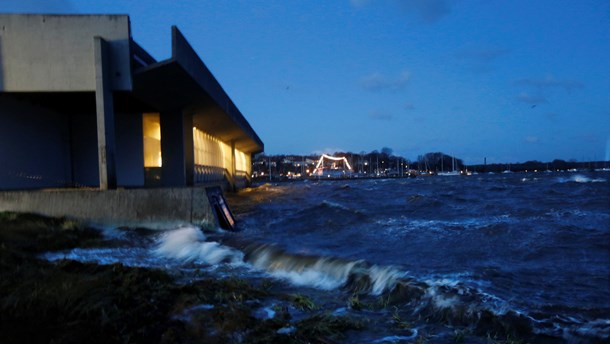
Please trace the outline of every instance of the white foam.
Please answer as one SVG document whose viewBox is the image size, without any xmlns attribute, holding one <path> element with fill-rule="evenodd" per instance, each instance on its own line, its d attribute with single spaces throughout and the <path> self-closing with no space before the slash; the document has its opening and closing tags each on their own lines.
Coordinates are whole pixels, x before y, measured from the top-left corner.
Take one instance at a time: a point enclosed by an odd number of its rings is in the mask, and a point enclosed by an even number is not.
<svg viewBox="0 0 610 344">
<path fill-rule="evenodd" d="M 265 320 L 267 319 L 271 319 L 275 317 L 276 313 L 271 307 L 267 306 L 267 307 L 260 308 L 255 311 L 253 315 L 254 317 Z"/>
<path fill-rule="evenodd" d="M 345 210 L 349 211 L 350 209 L 338 203 L 332 202 L 327 200 L 323 200 L 321 204 L 321 205 L 326 206 L 330 208 Z"/>
<path fill-rule="evenodd" d="M 261 246 L 253 251 L 249 256 L 249 262 L 255 269 L 264 271 L 276 278 L 286 280 L 293 285 L 313 287 L 324 290 L 331 290 L 344 286 L 357 268 L 359 274 L 369 276 L 371 283 L 371 294 L 378 295 L 394 287 L 398 279 L 405 277 L 406 273 L 391 266 L 376 266 L 364 267 L 362 261 L 348 261 L 324 257 L 311 257 L 295 256 L 281 252 L 270 246 Z"/>
<path fill-rule="evenodd" d="M 276 260 L 273 261 L 269 259 L 268 255 L 264 255 L 254 262 L 254 267 L 265 270 L 273 276 L 280 279 L 287 280 L 292 284 L 298 286 L 307 286 L 325 290 L 330 290 L 338 288 L 345 284 L 353 267 L 358 263 L 356 262 L 351 262 L 343 264 L 336 263 L 324 258 L 320 258 L 312 265 L 303 267 L 292 264 L 283 264 Z"/>
<path fill-rule="evenodd" d="M 286 335 L 294 333 L 296 330 L 296 328 L 292 326 L 287 326 L 289 327 L 283 327 L 276 331 L 277 334 L 284 334 Z"/>
<path fill-rule="evenodd" d="M 455 295 L 446 294 L 439 291 L 438 287 L 431 287 L 426 289 L 426 297 L 430 299 L 433 306 L 437 309 L 451 309 L 461 303 L 460 299 Z"/>
<path fill-rule="evenodd" d="M 416 338 L 418 334 L 418 330 L 416 329 L 411 329 L 413 330 L 409 330 L 413 333 L 409 336 L 400 336 L 396 335 L 383 337 L 383 338 L 373 341 L 373 343 L 394 343 L 406 341 L 410 341 Z"/>
<path fill-rule="evenodd" d="M 155 254 L 161 256 L 179 260 L 183 262 L 194 262 L 214 265 L 222 262 L 239 263 L 243 261 L 243 254 L 239 251 L 222 245 L 216 242 L 206 242 L 204 234 L 199 228 L 192 226 L 186 226 L 166 233 L 160 238 L 158 245 L 154 250 Z"/>
<path fill-rule="evenodd" d="M 568 178 L 558 178 L 558 182 L 563 183 L 571 182 L 580 183 L 600 183 L 607 182 L 607 180 L 603 178 L 590 178 L 580 174 L 576 174 Z"/>
<path fill-rule="evenodd" d="M 595 338 L 603 340 L 607 340 L 610 339 L 610 319 L 598 319 L 591 321 L 584 324 L 579 328 L 575 330 L 576 333 L 584 337 Z"/>
<path fill-rule="evenodd" d="M 120 263 L 127 266 L 140 267 L 155 266 L 155 260 L 147 255 L 147 250 L 142 248 L 130 247 L 119 247 L 117 248 L 76 248 L 68 251 L 52 252 L 44 253 L 41 258 L 51 261 L 55 261 L 65 259 L 78 261 L 86 263 L 95 263 L 105 265 Z"/>
<path fill-rule="evenodd" d="M 578 174 L 571 177 L 571 181 L 579 183 L 589 183 L 606 182 L 606 179 L 600 178 L 589 178 L 585 176 L 581 175 Z"/>
<path fill-rule="evenodd" d="M 406 276 L 407 274 L 392 267 L 387 266 L 385 267 L 381 267 L 374 265 L 368 269 L 369 271 L 369 275 L 373 283 L 371 294 L 375 295 L 379 295 L 385 291 L 393 288 L 396 284 L 397 280 Z"/>
</svg>

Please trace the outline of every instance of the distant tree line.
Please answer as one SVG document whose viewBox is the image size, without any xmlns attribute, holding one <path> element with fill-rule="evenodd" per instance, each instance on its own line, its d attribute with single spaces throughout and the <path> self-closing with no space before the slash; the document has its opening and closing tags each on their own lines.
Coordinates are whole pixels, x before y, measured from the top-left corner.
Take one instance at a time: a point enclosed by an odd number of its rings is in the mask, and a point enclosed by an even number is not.
<svg viewBox="0 0 610 344">
<path fill-rule="evenodd" d="M 530 161 L 519 163 L 503 163 L 466 165 L 462 159 L 440 152 L 433 152 L 419 155 L 415 161 L 410 160 L 401 156 L 394 155 L 392 148 L 384 147 L 380 150 L 374 150 L 368 153 L 363 151 L 359 153 L 347 152 L 336 152 L 330 155 L 337 157 L 345 157 L 349 163 L 354 173 L 364 176 L 387 177 L 404 176 L 413 172 L 422 173 L 434 173 L 454 171 L 466 171 L 482 173 L 499 173 L 507 171 L 515 172 L 534 171 L 564 171 L 572 169 L 582 170 L 589 169 L 605 168 L 610 167 L 608 163 L 603 161 L 591 162 L 579 162 L 556 159 L 550 162 Z M 313 172 L 321 154 L 297 155 L 270 155 L 260 154 L 253 157 L 252 168 L 252 175 L 256 177 L 279 179 L 306 177 Z"/>
<path fill-rule="evenodd" d="M 608 167 L 607 162 L 601 161 L 584 162 L 570 161 L 556 159 L 550 162 L 530 161 L 522 163 L 500 163 L 492 164 L 472 165 L 468 166 L 469 170 L 481 173 L 490 172 L 497 173 L 507 171 L 515 172 L 550 171 L 565 171 L 574 169 L 579 170 L 591 170 Z"/>
<path fill-rule="evenodd" d="M 394 155 L 392 149 L 384 146 L 380 151 L 376 150 L 367 153 L 363 151 L 359 153 L 347 152 L 336 152 L 332 154 L 327 154 L 336 157 L 345 157 L 349 163 L 354 173 L 379 176 L 394 175 L 407 169 L 414 168 L 410 160 L 403 157 Z M 275 178 L 280 178 L 298 175 L 304 176 L 310 173 L 312 173 L 321 155 L 320 154 L 298 155 L 269 155 L 259 154 L 254 157 L 253 161 L 252 172 L 255 177 L 268 176 L 270 174 Z"/>
<path fill-rule="evenodd" d="M 439 172 L 446 172 L 455 170 L 458 171 L 464 170 L 466 166 L 463 162 L 463 160 L 441 152 L 436 152 L 432 153 L 427 153 L 423 155 L 418 156 L 417 163 L 417 171 L 425 171 L 438 173 Z"/>
</svg>

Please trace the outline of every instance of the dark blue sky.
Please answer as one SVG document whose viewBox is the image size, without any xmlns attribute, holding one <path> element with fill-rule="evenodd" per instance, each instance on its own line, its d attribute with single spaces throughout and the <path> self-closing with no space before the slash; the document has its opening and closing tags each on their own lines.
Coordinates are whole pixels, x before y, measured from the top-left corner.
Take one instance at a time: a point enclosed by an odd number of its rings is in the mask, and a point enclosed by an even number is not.
<svg viewBox="0 0 610 344">
<path fill-rule="evenodd" d="M 593 160 L 610 160 L 610 2 L 605 0 L 409 0 L 251 1 L 157 0 L 137 1 L 1 0 L 1 12 L 93 13 L 119 13 L 131 15 L 132 36 L 158 60 L 170 57 L 170 25 L 178 26 L 263 140 L 268 154 L 347 151 L 360 152 L 390 147 L 397 154 L 413 159 L 426 152 L 441 151 L 465 159 L 465 163 L 498 162 L 562 159 Z"/>
</svg>

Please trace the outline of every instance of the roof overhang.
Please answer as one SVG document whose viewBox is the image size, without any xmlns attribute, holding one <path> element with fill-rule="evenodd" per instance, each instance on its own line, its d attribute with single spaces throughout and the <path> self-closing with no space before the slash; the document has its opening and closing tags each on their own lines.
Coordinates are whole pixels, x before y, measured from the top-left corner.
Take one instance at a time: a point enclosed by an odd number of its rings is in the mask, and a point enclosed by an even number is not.
<svg viewBox="0 0 610 344">
<path fill-rule="evenodd" d="M 195 52 L 177 28 L 172 26 L 172 58 L 158 62 L 145 59 L 150 63 L 136 70 L 133 75 L 134 86 L 133 91 L 135 96 L 157 108 L 161 111 L 190 111 L 194 114 L 202 112 L 204 117 L 196 116 L 194 125 L 225 142 L 234 142 L 237 149 L 249 153 L 257 153 L 264 150 L 264 144 L 209 70 Z"/>
</svg>

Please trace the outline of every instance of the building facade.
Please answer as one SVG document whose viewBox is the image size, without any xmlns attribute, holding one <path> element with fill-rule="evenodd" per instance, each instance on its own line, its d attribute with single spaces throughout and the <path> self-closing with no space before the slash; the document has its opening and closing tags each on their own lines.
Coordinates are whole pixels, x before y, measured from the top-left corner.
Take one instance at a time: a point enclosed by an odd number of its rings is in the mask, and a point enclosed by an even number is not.
<svg viewBox="0 0 610 344">
<path fill-rule="evenodd" d="M 68 15 L 0 14 L 0 190 L 26 190 L 56 188 L 93 188 L 103 190 L 161 187 L 183 187 L 218 184 L 234 188 L 248 184 L 251 173 L 251 155 L 263 151 L 264 145 L 247 121 L 178 29 L 172 26 L 172 56 L 158 62 L 131 37 L 129 16 L 123 15 Z"/>
</svg>

